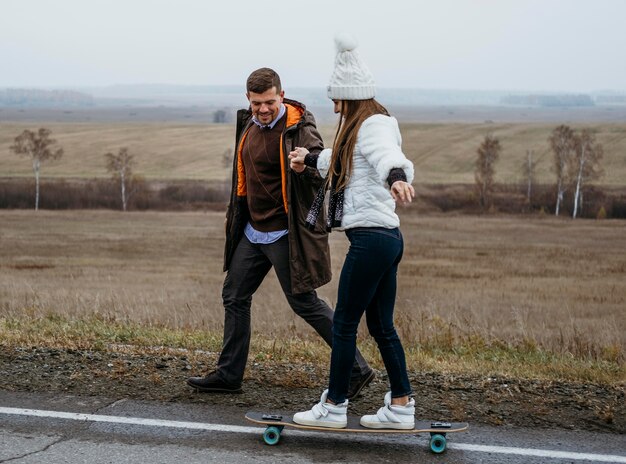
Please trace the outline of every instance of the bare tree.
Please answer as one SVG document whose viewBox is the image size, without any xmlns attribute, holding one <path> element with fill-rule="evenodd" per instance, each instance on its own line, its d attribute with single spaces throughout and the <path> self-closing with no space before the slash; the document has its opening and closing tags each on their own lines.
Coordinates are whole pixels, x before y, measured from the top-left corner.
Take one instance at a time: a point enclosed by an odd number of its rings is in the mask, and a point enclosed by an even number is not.
<svg viewBox="0 0 626 464">
<path fill-rule="evenodd" d="M 575 179 L 575 184 L 574 207 L 572 217 L 576 218 L 580 207 L 581 212 L 582 210 L 583 188 L 584 184 L 600 177 L 603 173 L 599 165 L 600 160 L 603 156 L 603 148 L 601 144 L 596 141 L 594 134 L 587 129 L 583 129 L 580 134 L 575 135 L 574 140 L 574 161 L 571 165 L 570 179 Z"/>
<path fill-rule="evenodd" d="M 104 155 L 107 162 L 107 171 L 112 174 L 113 179 L 120 182 L 121 196 L 123 212 L 127 210 L 128 201 L 135 190 L 131 188 L 133 181 L 132 167 L 135 165 L 134 156 L 128 153 L 128 148 L 123 147 L 119 149 L 117 156 L 110 152 L 109 152 Z"/>
<path fill-rule="evenodd" d="M 18 136 L 14 140 L 14 144 L 9 148 L 18 155 L 31 157 L 36 186 L 35 205 L 35 210 L 39 210 L 40 184 L 39 180 L 41 163 L 51 160 L 55 160 L 61 158 L 63 154 L 63 148 L 53 149 L 53 146 L 57 143 L 55 139 L 50 138 L 51 130 L 44 128 L 40 128 L 37 132 L 25 130 Z"/>
<path fill-rule="evenodd" d="M 221 162 L 222 166 L 226 168 L 231 167 L 233 163 L 233 160 L 234 152 L 233 148 L 226 148 L 222 153 Z"/>
<path fill-rule="evenodd" d="M 552 150 L 554 154 L 554 166 L 557 178 L 557 198 L 555 211 L 555 215 L 558 216 L 565 191 L 567 190 L 568 184 L 568 180 L 569 166 L 571 162 L 575 143 L 573 130 L 569 126 L 561 125 L 554 129 L 548 139 Z"/>
<path fill-rule="evenodd" d="M 526 160 L 522 163 L 521 167 L 523 178 L 527 186 L 527 202 L 530 206 L 531 203 L 532 189 L 535 177 L 536 166 L 537 162 L 533 158 L 534 154 L 534 150 L 526 150 Z"/>
<path fill-rule="evenodd" d="M 226 123 L 227 121 L 227 112 L 223 109 L 219 109 L 214 112 L 213 117 L 213 122 L 216 123 Z"/>
<path fill-rule="evenodd" d="M 487 209 L 491 204 L 493 191 L 494 177 L 495 170 L 494 165 L 498 158 L 501 150 L 501 144 L 497 138 L 490 134 L 485 136 L 483 141 L 477 150 L 478 157 L 475 164 L 475 179 L 479 197 L 479 204 L 483 210 Z"/>
</svg>

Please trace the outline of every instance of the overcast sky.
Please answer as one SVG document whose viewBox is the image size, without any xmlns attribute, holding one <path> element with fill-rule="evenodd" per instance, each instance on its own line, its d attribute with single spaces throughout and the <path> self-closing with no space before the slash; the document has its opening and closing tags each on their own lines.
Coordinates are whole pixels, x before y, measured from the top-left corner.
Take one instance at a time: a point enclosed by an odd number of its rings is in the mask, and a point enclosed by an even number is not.
<svg viewBox="0 0 626 464">
<path fill-rule="evenodd" d="M 331 73 L 335 54 L 333 38 L 336 32 L 348 31 L 358 38 L 360 54 L 371 69 L 379 87 L 410 87 L 436 89 L 517 90 L 583 92 L 610 89 L 626 92 L 626 0 L 290 0 L 0 0 L 0 87 L 67 86 L 93 86 L 146 83 L 243 85 L 250 70 L 269 65 L 280 73 L 285 87 L 325 86 Z"/>
</svg>

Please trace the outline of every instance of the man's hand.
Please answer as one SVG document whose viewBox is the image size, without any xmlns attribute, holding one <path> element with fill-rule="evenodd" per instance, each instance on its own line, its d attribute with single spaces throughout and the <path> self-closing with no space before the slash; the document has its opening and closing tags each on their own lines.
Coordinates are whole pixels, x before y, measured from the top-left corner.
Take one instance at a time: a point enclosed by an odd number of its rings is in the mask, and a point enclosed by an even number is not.
<svg viewBox="0 0 626 464">
<path fill-rule="evenodd" d="M 412 200 L 415 196 L 415 191 L 412 185 L 406 182 L 402 181 L 397 181 L 392 184 L 391 189 L 391 193 L 394 200 L 398 203 L 405 205 L 412 202 Z"/>
<path fill-rule="evenodd" d="M 291 169 L 298 173 L 304 172 L 305 166 L 304 162 L 305 156 L 310 152 L 306 148 L 300 147 L 295 147 L 295 149 L 289 153 L 290 165 Z"/>
</svg>

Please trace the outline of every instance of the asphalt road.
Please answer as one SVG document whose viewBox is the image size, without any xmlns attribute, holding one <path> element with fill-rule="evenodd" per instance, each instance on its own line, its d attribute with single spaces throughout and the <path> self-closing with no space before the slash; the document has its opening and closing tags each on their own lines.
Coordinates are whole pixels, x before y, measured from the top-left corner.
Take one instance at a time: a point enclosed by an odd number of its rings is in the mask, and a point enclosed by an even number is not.
<svg viewBox="0 0 626 464">
<path fill-rule="evenodd" d="M 444 455 L 434 455 L 428 450 L 428 436 L 394 435 L 366 435 L 308 432 L 285 429 L 279 445 L 267 446 L 262 441 L 263 428 L 255 426 L 244 419 L 245 410 L 238 407 L 176 403 L 143 402 L 127 400 L 109 401 L 105 398 L 50 394 L 20 393 L 0 391 L 0 463 L 152 463 L 192 464 L 216 462 L 223 463 L 377 463 L 540 463 L 617 462 L 626 463 L 626 436 L 622 435 L 563 430 L 533 429 L 482 426 L 471 424 L 468 432 L 448 435 L 449 448 Z"/>
</svg>

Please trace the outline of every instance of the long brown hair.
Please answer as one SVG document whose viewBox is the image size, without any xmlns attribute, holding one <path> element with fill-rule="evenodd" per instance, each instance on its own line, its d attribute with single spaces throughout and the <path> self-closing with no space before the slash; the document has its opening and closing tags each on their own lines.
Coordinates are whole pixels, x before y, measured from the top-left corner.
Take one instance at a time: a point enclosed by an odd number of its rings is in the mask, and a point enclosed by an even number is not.
<svg viewBox="0 0 626 464">
<path fill-rule="evenodd" d="M 352 173 L 353 155 L 359 129 L 363 122 L 369 117 L 376 114 L 383 114 L 389 116 L 388 111 L 379 103 L 374 99 L 366 100 L 342 100 L 340 117 L 333 145 L 333 149 L 330 164 L 330 171 L 331 175 L 327 176 L 327 185 L 330 185 L 333 178 L 336 178 L 336 190 L 341 190 L 346 186 Z"/>
</svg>

